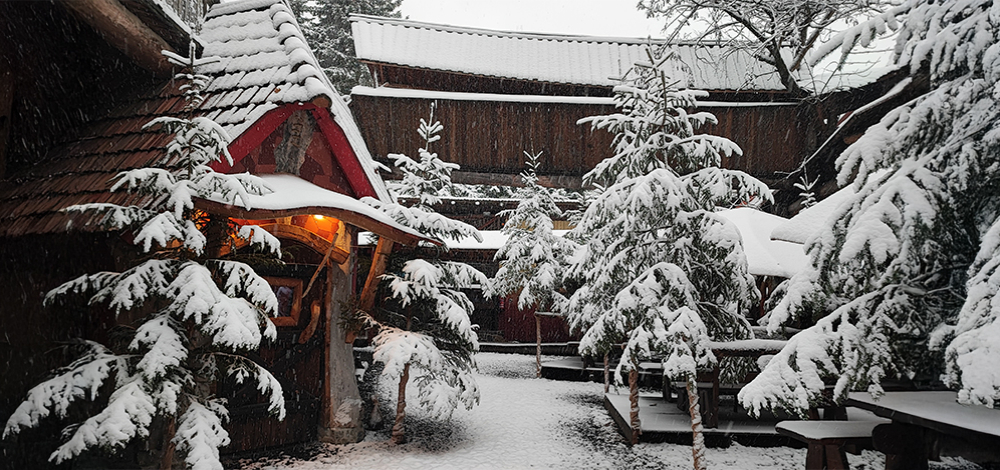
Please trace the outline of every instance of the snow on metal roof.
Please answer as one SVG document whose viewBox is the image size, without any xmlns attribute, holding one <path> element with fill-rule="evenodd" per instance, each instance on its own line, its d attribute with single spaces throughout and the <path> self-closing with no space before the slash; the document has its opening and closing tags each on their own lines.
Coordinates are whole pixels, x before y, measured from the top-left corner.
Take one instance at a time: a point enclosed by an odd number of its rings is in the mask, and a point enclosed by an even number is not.
<svg viewBox="0 0 1000 470">
<path fill-rule="evenodd" d="M 363 15 L 352 15 L 351 19 L 357 57 L 361 60 L 419 68 L 494 77 L 579 85 L 612 86 L 638 61 L 648 62 L 647 47 L 665 43 L 660 39 L 608 38 L 484 30 Z M 717 46 L 696 45 L 691 43 L 675 43 L 669 47 L 676 57 L 667 73 L 683 82 L 683 86 L 714 91 L 726 90 L 781 91 L 785 90 L 773 68 L 754 58 L 746 50 Z"/>
<path fill-rule="evenodd" d="M 328 101 L 330 114 L 343 131 L 380 199 L 389 201 L 390 197 L 377 173 L 371 156 L 347 105 L 331 84 L 308 45 L 291 11 L 282 0 L 244 0 L 214 5 L 206 17 L 201 36 L 205 44 L 203 57 L 218 57 L 218 61 L 199 68 L 199 72 L 214 78 L 207 91 L 211 95 L 202 106 L 209 116 L 223 126 L 234 140 L 269 111 L 283 104 Z"/>
</svg>

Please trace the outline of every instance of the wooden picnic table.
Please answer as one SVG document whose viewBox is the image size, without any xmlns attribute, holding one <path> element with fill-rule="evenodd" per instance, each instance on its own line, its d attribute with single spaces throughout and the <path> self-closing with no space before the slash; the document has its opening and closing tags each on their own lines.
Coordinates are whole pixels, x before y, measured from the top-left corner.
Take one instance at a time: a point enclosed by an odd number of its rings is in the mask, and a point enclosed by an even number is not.
<svg viewBox="0 0 1000 470">
<path fill-rule="evenodd" d="M 703 427 L 708 428 L 717 428 L 719 420 L 719 407 L 720 395 L 724 392 L 731 394 L 737 393 L 745 383 L 724 384 L 720 383 L 720 368 L 717 362 L 712 371 L 703 374 L 699 374 L 698 385 L 703 417 Z M 758 358 L 762 356 L 777 354 L 788 342 L 784 340 L 750 339 L 748 340 L 722 341 L 712 341 L 708 344 L 716 358 L 720 360 L 725 357 L 749 357 Z M 658 368 L 662 373 L 662 364 L 653 362 L 642 362 L 640 366 L 640 371 L 650 371 Z M 670 383 L 666 381 L 663 392 L 665 400 L 669 400 L 670 389 L 666 385 Z M 685 400 L 678 400 L 678 405 L 682 407 Z"/>
<path fill-rule="evenodd" d="M 853 392 L 845 404 L 870 411 L 878 416 L 891 419 L 893 423 L 880 425 L 873 430 L 873 444 L 875 449 L 886 454 L 886 470 L 919 470 L 928 469 L 928 459 L 937 459 L 943 442 L 947 442 L 960 455 L 974 455 L 992 454 L 992 458 L 1000 458 L 1000 410 L 959 404 L 955 391 L 902 391 L 898 392 L 887 392 L 877 400 L 865 392 Z"/>
</svg>

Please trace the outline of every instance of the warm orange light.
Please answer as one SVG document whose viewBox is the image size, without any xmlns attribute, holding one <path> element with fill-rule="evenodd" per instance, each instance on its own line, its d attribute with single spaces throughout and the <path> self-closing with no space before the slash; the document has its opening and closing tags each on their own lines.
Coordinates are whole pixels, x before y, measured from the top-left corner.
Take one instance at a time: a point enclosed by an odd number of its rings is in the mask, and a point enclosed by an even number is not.
<svg viewBox="0 0 1000 470">
<path fill-rule="evenodd" d="M 319 215 L 317 214 L 312 216 L 317 220 L 323 220 L 325 217 L 323 215 Z"/>
</svg>

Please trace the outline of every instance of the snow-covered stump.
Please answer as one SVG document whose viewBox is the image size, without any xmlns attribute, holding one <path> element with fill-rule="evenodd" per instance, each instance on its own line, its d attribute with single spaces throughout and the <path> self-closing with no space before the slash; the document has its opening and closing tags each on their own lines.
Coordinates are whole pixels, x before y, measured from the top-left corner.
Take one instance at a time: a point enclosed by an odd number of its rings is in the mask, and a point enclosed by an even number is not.
<svg viewBox="0 0 1000 470">
<path fill-rule="evenodd" d="M 361 418 L 362 402 L 358 388 L 354 368 L 353 345 L 345 342 L 346 333 L 341 326 L 341 307 L 335 299 L 346 298 L 350 291 L 349 261 L 341 265 L 333 265 L 328 271 L 327 279 L 328 299 L 326 319 L 327 330 L 326 343 L 327 366 L 323 400 L 324 404 L 318 436 L 320 441 L 335 444 L 355 443 L 361 441 L 365 435 L 365 429 Z"/>
</svg>

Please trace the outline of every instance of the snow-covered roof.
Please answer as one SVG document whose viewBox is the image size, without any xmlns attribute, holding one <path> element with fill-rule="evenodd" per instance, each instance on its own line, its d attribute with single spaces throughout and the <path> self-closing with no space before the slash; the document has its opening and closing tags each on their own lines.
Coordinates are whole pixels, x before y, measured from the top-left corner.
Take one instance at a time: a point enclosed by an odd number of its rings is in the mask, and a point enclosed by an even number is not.
<svg viewBox="0 0 1000 470">
<path fill-rule="evenodd" d="M 377 175 L 372 158 L 346 103 L 332 86 L 306 42 L 293 14 L 282 0 L 242 0 L 233 2 L 215 4 L 206 16 L 201 36 L 205 44 L 203 58 L 216 57 L 219 61 L 200 67 L 198 71 L 214 78 L 206 91 L 209 95 L 202 106 L 208 117 L 222 125 L 234 140 L 246 131 L 265 114 L 283 104 L 306 103 L 311 102 L 328 108 L 333 120 L 341 128 L 380 199 L 390 200 L 381 178 Z"/>
<path fill-rule="evenodd" d="M 730 221 L 736 225 L 741 235 L 747 259 L 749 274 L 775 276 L 789 278 L 807 265 L 808 259 L 803 250 L 802 245 L 785 241 L 770 240 L 773 229 L 789 220 L 778 216 L 747 207 L 719 211 L 717 214 Z"/>
<path fill-rule="evenodd" d="M 379 87 L 355 86 L 351 92 L 351 96 L 364 96 L 390 98 L 490 102 L 521 103 L 541 103 L 564 104 L 596 105 L 615 106 L 614 98 L 608 97 L 545 95 L 506 94 L 456 92 L 387 87 Z M 795 106 L 795 102 L 733 102 L 698 100 L 698 108 Z"/>
<path fill-rule="evenodd" d="M 472 237 L 466 237 L 456 242 L 450 239 L 446 240 L 449 249 L 480 250 L 498 250 L 505 244 L 510 236 L 503 234 L 501 230 L 480 230 L 479 234 L 483 237 L 481 242 Z M 359 239 L 359 245 L 375 245 L 375 239 L 368 234 L 360 234 Z M 569 230 L 553 230 L 553 234 L 557 236 L 564 236 Z"/>
<path fill-rule="evenodd" d="M 821 230 L 840 205 L 852 199 L 856 192 L 855 184 L 849 184 L 810 207 L 801 210 L 798 214 L 774 227 L 769 236 L 772 240 L 805 244 L 808 238 Z M 889 171 L 885 169 L 880 169 L 868 174 L 868 180 L 880 178 Z"/>
<path fill-rule="evenodd" d="M 363 15 L 352 15 L 351 19 L 357 57 L 365 61 L 484 76 L 577 85 L 612 86 L 638 61 L 648 62 L 647 46 L 664 44 L 665 40 L 633 38 L 610 38 L 486 30 Z M 678 60 L 668 62 L 670 69 L 667 74 L 684 81 L 683 86 L 707 90 L 785 91 L 772 67 L 756 59 L 747 50 L 729 47 L 697 45 L 690 43 L 675 43 L 669 47 Z"/>
<path fill-rule="evenodd" d="M 261 218 L 273 218 L 305 213 L 330 216 L 402 243 L 413 244 L 421 240 L 432 241 L 417 231 L 398 223 L 383 212 L 349 196 L 320 187 L 294 175 L 282 174 L 258 175 L 273 192 L 263 195 L 249 195 L 245 203 L 223 208 L 213 205 L 214 212 L 248 219 Z M 224 205 L 224 201 L 220 199 L 212 199 L 207 202 Z"/>
</svg>

